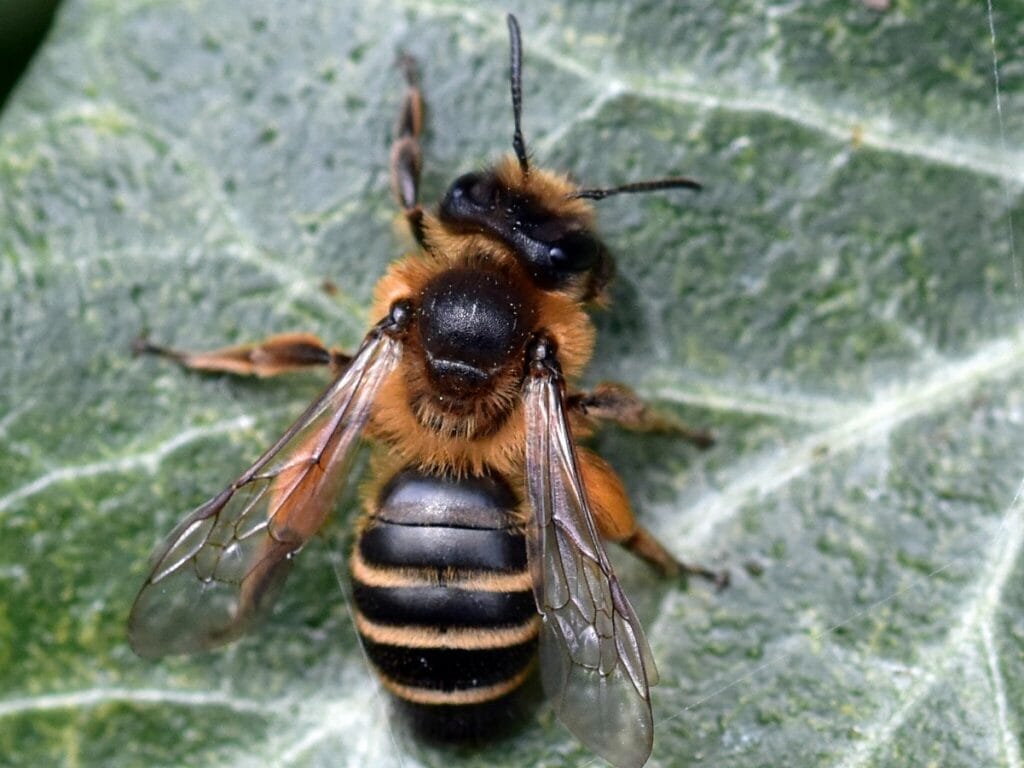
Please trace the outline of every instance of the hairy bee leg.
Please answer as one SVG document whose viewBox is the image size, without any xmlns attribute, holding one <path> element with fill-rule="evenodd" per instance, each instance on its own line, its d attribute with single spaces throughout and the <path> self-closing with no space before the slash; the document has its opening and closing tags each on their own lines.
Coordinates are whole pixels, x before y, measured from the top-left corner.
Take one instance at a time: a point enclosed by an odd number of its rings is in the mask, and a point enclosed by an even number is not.
<svg viewBox="0 0 1024 768">
<path fill-rule="evenodd" d="M 392 190 L 402 209 L 411 231 L 418 243 L 424 246 L 423 211 L 418 202 L 419 183 L 422 166 L 422 154 L 419 138 L 422 132 L 423 104 L 419 81 L 419 73 L 416 61 L 410 56 L 402 54 L 399 63 L 405 77 L 406 87 L 396 125 L 390 160 Z"/>
<path fill-rule="evenodd" d="M 626 428 L 638 431 L 660 433 L 676 436 L 686 440 L 703 449 L 714 445 L 714 437 L 708 430 L 693 427 L 671 416 L 654 412 L 627 386 L 615 383 L 602 383 L 591 391 L 570 393 L 567 398 L 567 404 L 570 409 L 592 418 L 612 421 Z"/>
<path fill-rule="evenodd" d="M 598 531 L 605 538 L 619 544 L 636 556 L 646 561 L 665 576 L 696 576 L 710 581 L 721 589 L 729 584 L 729 571 L 714 569 L 697 564 L 690 564 L 679 561 L 645 528 L 637 522 L 621 480 L 609 464 L 592 451 L 577 448 L 581 477 Z"/>
<path fill-rule="evenodd" d="M 729 585 L 730 578 L 728 569 L 716 570 L 703 565 L 686 563 L 677 559 L 645 528 L 638 525 L 634 533 L 628 538 L 619 543 L 633 554 L 651 564 L 666 576 L 675 576 L 682 575 L 699 577 L 711 582 L 719 589 L 723 589 Z"/>
<path fill-rule="evenodd" d="M 269 377 L 288 372 L 328 366 L 338 373 L 347 366 L 352 357 L 337 350 L 329 350 L 315 335 L 304 333 L 287 333 L 271 336 L 261 342 L 225 347 L 208 351 L 194 351 L 180 350 L 153 344 L 144 336 L 137 338 L 133 345 L 133 353 L 138 354 L 153 354 L 170 359 L 189 369 L 211 372 L 220 372 L 246 376 Z"/>
</svg>

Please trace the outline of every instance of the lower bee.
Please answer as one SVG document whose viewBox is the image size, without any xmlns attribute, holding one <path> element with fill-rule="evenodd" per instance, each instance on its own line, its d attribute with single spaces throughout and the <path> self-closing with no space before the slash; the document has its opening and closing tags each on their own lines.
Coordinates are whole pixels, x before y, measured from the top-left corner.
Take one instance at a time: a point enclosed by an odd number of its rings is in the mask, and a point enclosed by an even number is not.
<svg viewBox="0 0 1024 768">
<path fill-rule="evenodd" d="M 568 387 L 590 358 L 595 333 L 585 306 L 603 299 L 614 270 L 611 254 L 595 234 L 592 201 L 619 193 L 699 186 L 688 178 L 670 178 L 599 189 L 583 189 L 564 176 L 531 165 L 521 130 L 521 42 L 517 21 L 509 16 L 514 155 L 454 181 L 435 212 L 418 204 L 422 105 L 415 62 L 404 58 L 406 86 L 391 157 L 393 188 L 419 249 L 391 266 L 376 288 L 373 326 L 353 355 L 330 350 L 311 334 L 283 334 L 256 344 L 189 353 L 141 342 L 138 350 L 169 356 L 189 368 L 264 376 L 321 366 L 335 370 L 335 381 L 250 468 L 177 525 L 160 547 L 131 612 L 128 632 L 133 650 L 146 657 L 205 651 L 238 638 L 271 609 L 298 550 L 321 528 L 340 496 L 355 447 L 363 436 L 372 440 L 375 483 L 368 491 L 350 562 L 356 629 L 385 689 L 442 731 L 446 720 L 484 722 L 507 705 L 539 661 L 541 682 L 559 718 L 587 747 L 617 766 L 642 766 L 652 749 L 653 727 L 650 693 L 658 674 L 644 632 L 609 563 L 603 540 L 615 541 L 667 574 L 687 572 L 722 581 L 722 575 L 680 563 L 634 518 L 621 481 L 608 464 L 576 441 L 601 419 L 643 429 L 657 422 L 635 395 L 623 386 L 603 385 L 589 392 Z M 701 446 L 709 443 L 706 432 L 683 432 Z"/>
</svg>

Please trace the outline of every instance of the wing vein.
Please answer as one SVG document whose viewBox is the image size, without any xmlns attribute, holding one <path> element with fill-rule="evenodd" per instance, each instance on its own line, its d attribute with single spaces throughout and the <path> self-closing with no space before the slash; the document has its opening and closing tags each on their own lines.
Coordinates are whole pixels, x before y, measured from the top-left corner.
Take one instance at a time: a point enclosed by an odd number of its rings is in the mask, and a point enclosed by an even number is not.
<svg viewBox="0 0 1024 768">
<path fill-rule="evenodd" d="M 526 487 L 532 515 L 528 527 L 528 556 L 535 597 L 543 622 L 540 653 L 542 682 L 557 714 L 572 732 L 596 753 L 618 766 L 641 766 L 649 756 L 654 736 L 649 690 L 656 678 L 654 663 L 641 627 L 614 574 L 593 519 L 582 481 L 565 405 L 564 385 L 555 366 L 532 368 L 524 386 L 526 422 Z"/>
<path fill-rule="evenodd" d="M 401 355 L 401 342 L 385 331 L 383 321 L 370 332 L 348 366 L 296 420 L 277 441 L 231 484 L 199 507 L 173 530 L 157 552 L 151 573 L 135 601 L 129 621 L 129 635 L 133 648 L 144 657 L 201 651 L 233 640 L 269 611 L 290 568 L 292 556 L 322 527 L 344 487 L 346 465 L 369 417 L 382 381 L 393 371 Z"/>
</svg>

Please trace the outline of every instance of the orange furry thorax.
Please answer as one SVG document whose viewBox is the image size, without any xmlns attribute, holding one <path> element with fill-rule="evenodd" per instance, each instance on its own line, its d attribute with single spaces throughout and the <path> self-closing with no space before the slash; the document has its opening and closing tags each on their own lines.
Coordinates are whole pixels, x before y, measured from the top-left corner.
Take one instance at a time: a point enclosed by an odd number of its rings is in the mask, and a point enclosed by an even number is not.
<svg viewBox="0 0 1024 768">
<path fill-rule="evenodd" d="M 417 330 L 413 327 L 405 340 L 402 361 L 384 382 L 370 421 L 369 436 L 383 443 L 388 453 L 425 470 L 460 475 L 481 473 L 489 469 L 502 474 L 521 471 L 525 441 L 525 428 L 519 394 L 525 372 L 522 349 L 510 356 L 509 363 L 486 391 L 458 399 L 441 393 L 432 384 L 424 363 L 424 353 Z M 562 292 L 541 290 L 530 283 L 510 249 L 483 234 L 450 233 L 437 218 L 426 216 L 424 226 L 430 250 L 413 254 L 393 263 L 376 287 L 373 316 L 384 316 L 393 302 L 404 297 L 416 301 L 433 278 L 452 269 L 494 270 L 514 283 L 529 307 L 533 331 L 544 330 L 556 343 L 565 376 L 570 379 L 579 375 L 591 355 L 596 331 L 578 300 Z M 537 174 L 545 183 L 557 185 L 560 198 L 568 182 L 548 173 L 547 178 Z M 577 209 L 581 201 L 571 201 Z"/>
</svg>

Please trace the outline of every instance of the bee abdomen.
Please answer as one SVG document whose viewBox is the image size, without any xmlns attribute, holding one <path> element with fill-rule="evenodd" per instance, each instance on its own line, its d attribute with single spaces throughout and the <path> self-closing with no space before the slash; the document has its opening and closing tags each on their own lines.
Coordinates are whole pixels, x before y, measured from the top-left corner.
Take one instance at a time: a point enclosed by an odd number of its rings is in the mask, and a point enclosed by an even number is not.
<svg viewBox="0 0 1024 768">
<path fill-rule="evenodd" d="M 516 692 L 529 673 L 535 653 L 539 623 L 526 562 L 524 534 L 514 525 L 515 498 L 506 485 L 494 477 L 476 477 L 457 480 L 404 470 L 386 484 L 361 532 L 352 557 L 353 592 L 358 630 L 365 647 L 384 684 L 396 697 L 420 710 L 448 711 L 486 708 Z"/>
</svg>

